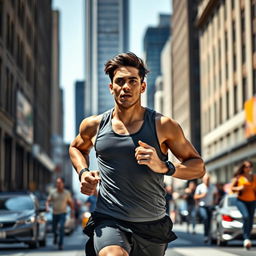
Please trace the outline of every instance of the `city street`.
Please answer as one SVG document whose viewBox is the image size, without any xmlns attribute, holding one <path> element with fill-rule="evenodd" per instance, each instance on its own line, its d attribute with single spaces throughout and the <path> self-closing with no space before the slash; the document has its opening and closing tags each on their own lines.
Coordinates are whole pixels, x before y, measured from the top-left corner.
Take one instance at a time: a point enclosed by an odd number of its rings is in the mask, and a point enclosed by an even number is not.
<svg viewBox="0 0 256 256">
<path fill-rule="evenodd" d="M 201 241 L 203 241 L 202 230 L 202 226 L 200 225 L 197 226 L 197 234 L 193 235 L 191 234 L 187 234 L 185 230 L 185 225 L 179 225 L 175 224 L 175 231 L 179 238 L 174 242 L 170 244 L 165 256 L 233 256 L 252 256 L 256 254 L 256 240 L 253 241 L 254 247 L 249 251 L 244 250 L 242 247 L 242 241 L 237 241 L 231 242 L 228 246 L 224 247 L 219 247 L 210 245 L 206 245 Z M 65 237 L 65 245 L 63 251 L 59 251 L 52 243 L 52 236 L 50 233 L 48 236 L 47 246 L 42 248 L 32 250 L 27 249 L 25 245 L 16 244 L 12 245 L 0 245 L 0 256 L 51 256 L 55 255 L 62 256 L 80 256 L 84 255 L 84 246 L 86 238 L 82 233 L 81 228 L 77 228 L 77 230 L 71 235 Z M 156 254 L 151 256 L 157 256 Z"/>
</svg>

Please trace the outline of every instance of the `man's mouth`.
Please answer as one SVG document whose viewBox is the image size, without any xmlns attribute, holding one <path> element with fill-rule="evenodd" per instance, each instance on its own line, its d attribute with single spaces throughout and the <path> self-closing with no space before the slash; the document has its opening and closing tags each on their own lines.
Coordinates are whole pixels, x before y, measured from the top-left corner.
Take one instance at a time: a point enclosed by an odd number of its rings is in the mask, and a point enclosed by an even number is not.
<svg viewBox="0 0 256 256">
<path fill-rule="evenodd" d="M 124 94 L 119 97 L 122 99 L 126 99 L 131 97 L 131 95 L 129 94 Z"/>
</svg>

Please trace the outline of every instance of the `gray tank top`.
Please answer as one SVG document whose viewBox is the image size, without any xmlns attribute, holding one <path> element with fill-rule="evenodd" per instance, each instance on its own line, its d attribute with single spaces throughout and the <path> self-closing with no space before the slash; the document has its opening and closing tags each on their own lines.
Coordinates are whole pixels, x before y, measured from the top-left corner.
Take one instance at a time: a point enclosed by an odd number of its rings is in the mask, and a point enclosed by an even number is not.
<svg viewBox="0 0 256 256">
<path fill-rule="evenodd" d="M 139 140 L 147 143 L 155 148 L 160 159 L 166 161 L 168 157 L 164 154 L 161 151 L 156 132 L 155 121 L 155 111 L 146 108 L 143 124 L 138 132 L 128 135 L 121 135 L 114 132 L 112 128 L 112 115 L 113 109 L 104 113 L 96 140 L 95 144 L 95 148 L 101 179 L 97 203 L 95 211 L 101 213 L 106 214 L 119 219 L 128 221 L 137 222 L 151 221 L 160 219 L 166 215 L 165 205 L 166 205 L 164 185 L 164 175 L 153 172 L 150 168 L 145 165 L 138 165 L 135 156 L 135 149 L 138 145 Z"/>
</svg>

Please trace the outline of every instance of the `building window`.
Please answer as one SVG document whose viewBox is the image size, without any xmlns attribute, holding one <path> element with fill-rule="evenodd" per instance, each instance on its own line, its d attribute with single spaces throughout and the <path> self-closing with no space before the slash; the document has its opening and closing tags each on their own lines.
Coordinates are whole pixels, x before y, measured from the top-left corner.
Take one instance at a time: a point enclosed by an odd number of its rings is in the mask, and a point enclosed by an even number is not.
<svg viewBox="0 0 256 256">
<path fill-rule="evenodd" d="M 242 34 L 245 30 L 245 11 L 243 8 L 241 11 L 241 28 Z"/>
<path fill-rule="evenodd" d="M 5 190 L 7 191 L 12 189 L 10 187 L 12 183 L 11 181 L 11 177 L 12 171 L 11 173 L 12 167 L 12 141 L 11 137 L 6 136 L 4 140 L 4 170 L 5 184 Z"/>
<path fill-rule="evenodd" d="M 26 81 L 27 79 L 28 83 L 32 83 L 31 79 L 32 69 L 31 61 L 28 55 L 26 58 Z"/>
<path fill-rule="evenodd" d="M 243 105 L 247 99 L 247 78 L 245 77 L 244 76 L 242 82 L 242 86 L 243 100 Z"/>
<path fill-rule="evenodd" d="M 236 32 L 235 21 L 233 21 L 232 24 L 232 35 L 233 39 L 232 37 L 234 43 L 235 41 L 236 43 Z"/>
<path fill-rule="evenodd" d="M 222 96 L 220 96 L 219 107 L 219 122 L 221 125 L 223 121 L 222 118 Z"/>
<path fill-rule="evenodd" d="M 17 36 L 17 62 L 20 69 L 23 70 L 24 66 L 24 45 L 22 41 L 21 41 L 19 36 Z"/>
<path fill-rule="evenodd" d="M 25 10 L 25 8 L 23 0 L 18 0 L 18 7 L 17 12 L 18 10 L 18 15 L 20 22 L 23 28 L 24 26 Z"/>
<path fill-rule="evenodd" d="M 246 47 L 244 42 L 242 45 L 242 63 L 245 63 L 246 57 Z"/>
<path fill-rule="evenodd" d="M 6 79 L 5 98 L 5 108 L 6 112 L 12 115 L 14 110 L 13 101 L 13 94 L 12 96 L 13 88 L 13 80 L 14 82 L 13 76 L 9 70 L 10 69 L 6 68 L 6 75 L 5 79 Z"/>
<path fill-rule="evenodd" d="M 235 7 L 235 0 L 232 0 L 231 3 L 232 11 Z"/>
<path fill-rule="evenodd" d="M 234 88 L 234 113 L 236 114 L 238 111 L 238 106 L 237 102 L 238 100 L 237 89 L 237 85 L 235 85 Z"/>
<path fill-rule="evenodd" d="M 230 109 L 229 98 L 229 91 L 227 91 L 226 96 L 226 112 L 227 114 L 226 119 L 229 119 L 230 114 L 229 107 Z"/>
<path fill-rule="evenodd" d="M 33 37 L 33 33 L 31 24 L 28 18 L 26 20 L 26 33 L 27 39 L 31 47 L 33 46 L 32 39 Z"/>
<path fill-rule="evenodd" d="M 214 103 L 214 104 L 213 108 L 214 106 L 213 111 L 214 111 L 213 116 L 214 114 L 214 121 L 213 119 L 214 124 L 213 127 L 216 128 L 217 126 L 217 105 L 215 101 Z"/>
<path fill-rule="evenodd" d="M 251 10 L 252 14 L 251 12 L 252 19 L 256 18 L 256 2 L 254 2 L 253 4 L 252 2 Z"/>
<path fill-rule="evenodd" d="M 253 44 L 252 47 L 254 53 L 256 53 L 256 34 L 255 32 L 252 36 L 253 41 L 252 44 Z"/>
<path fill-rule="evenodd" d="M 8 50 L 13 54 L 14 50 L 14 23 L 11 21 L 10 16 L 11 15 L 7 14 L 6 32 L 6 45 Z"/>
<path fill-rule="evenodd" d="M 234 49 L 233 58 L 233 71 L 235 72 L 237 68 L 236 63 L 236 52 Z"/>
</svg>

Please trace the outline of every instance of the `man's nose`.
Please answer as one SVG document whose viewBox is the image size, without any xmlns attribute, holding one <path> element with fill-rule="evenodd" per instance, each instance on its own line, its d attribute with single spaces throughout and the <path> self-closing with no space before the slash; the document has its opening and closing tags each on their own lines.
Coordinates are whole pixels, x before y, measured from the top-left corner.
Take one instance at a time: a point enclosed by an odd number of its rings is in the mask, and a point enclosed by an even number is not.
<svg viewBox="0 0 256 256">
<path fill-rule="evenodd" d="M 130 90 L 130 86 L 128 81 L 126 81 L 123 86 L 123 89 L 126 90 Z"/>
</svg>

